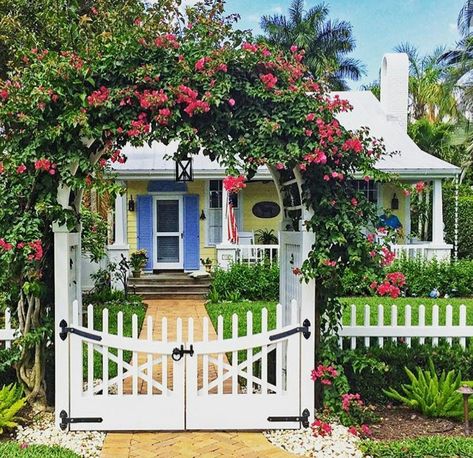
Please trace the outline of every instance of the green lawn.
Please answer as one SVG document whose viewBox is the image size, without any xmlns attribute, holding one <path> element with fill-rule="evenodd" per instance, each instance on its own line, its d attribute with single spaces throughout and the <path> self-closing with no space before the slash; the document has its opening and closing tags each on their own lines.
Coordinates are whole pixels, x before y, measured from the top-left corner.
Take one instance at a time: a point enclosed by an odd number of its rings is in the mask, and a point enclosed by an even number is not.
<svg viewBox="0 0 473 458">
<path fill-rule="evenodd" d="M 56 446 L 30 445 L 25 448 L 20 448 L 20 446 L 17 442 L 9 441 L 7 442 L 0 442 L 0 457 L 5 458 L 81 458 L 77 454 L 70 450 Z"/>
<path fill-rule="evenodd" d="M 419 305 L 424 304 L 426 312 L 425 316 L 426 324 L 430 324 L 432 319 L 432 306 L 436 303 L 439 307 L 439 318 L 440 324 L 445 324 L 446 308 L 447 304 L 451 304 L 453 308 L 453 323 L 457 325 L 459 318 L 459 305 L 464 304 L 467 308 L 467 324 L 473 325 L 473 298 L 432 299 L 428 298 L 400 298 L 396 299 L 376 297 L 347 297 L 341 299 L 344 305 L 343 322 L 346 325 L 350 323 L 350 305 L 354 303 L 357 307 L 357 324 L 361 325 L 364 321 L 364 305 L 369 304 L 371 324 L 376 326 L 378 318 L 378 304 L 384 304 L 384 324 L 388 326 L 391 322 L 391 307 L 394 303 L 398 309 L 398 325 L 405 324 L 405 308 L 408 303 L 411 307 L 412 325 L 418 324 L 418 315 Z M 226 302 L 207 305 L 207 310 L 216 330 L 218 314 L 224 316 L 224 338 L 231 337 L 231 320 L 234 312 L 239 316 L 239 335 L 246 335 L 246 311 L 251 310 L 254 316 L 253 332 L 258 333 L 261 328 L 261 309 L 265 306 L 268 310 L 268 323 L 269 329 L 275 328 L 275 316 L 276 302 Z"/>
<path fill-rule="evenodd" d="M 114 301 L 103 304 L 94 304 L 94 329 L 101 330 L 102 326 L 103 309 L 107 308 L 109 312 L 109 331 L 112 335 L 117 333 L 117 315 L 119 311 L 123 311 L 123 335 L 131 338 L 132 332 L 132 316 L 136 313 L 138 320 L 138 333 L 141 328 L 146 314 L 146 305 L 136 296 L 132 296 L 129 301 Z M 102 355 L 94 351 L 94 378 L 102 378 Z M 109 360 L 109 378 L 117 376 L 117 364 Z M 83 363 L 84 367 L 84 374 L 87 374 L 87 345 L 84 345 Z M 131 358 L 131 352 L 124 350 L 124 360 L 128 362 Z M 117 349 L 110 349 L 110 353 L 117 354 Z"/>
<path fill-rule="evenodd" d="M 398 324 L 401 325 L 405 323 L 405 309 L 408 304 L 411 306 L 412 325 L 418 324 L 418 311 L 421 304 L 425 305 L 425 316 L 426 324 L 432 323 L 432 306 L 436 303 L 439 307 L 439 318 L 440 324 L 445 324 L 446 308 L 447 304 L 451 304 L 453 308 L 453 324 L 458 324 L 459 316 L 459 308 L 462 303 L 467 307 L 467 324 L 473 325 L 473 298 L 455 298 L 445 299 L 415 298 L 400 298 L 396 299 L 376 297 L 349 297 L 341 299 L 345 305 L 343 316 L 343 324 L 350 324 L 350 305 L 353 304 L 357 306 L 357 324 L 360 325 L 364 323 L 364 304 L 370 305 L 370 316 L 372 325 L 376 325 L 378 318 L 378 304 L 383 304 L 384 308 L 384 324 L 388 326 L 391 322 L 391 307 L 394 303 L 398 309 Z"/>
</svg>

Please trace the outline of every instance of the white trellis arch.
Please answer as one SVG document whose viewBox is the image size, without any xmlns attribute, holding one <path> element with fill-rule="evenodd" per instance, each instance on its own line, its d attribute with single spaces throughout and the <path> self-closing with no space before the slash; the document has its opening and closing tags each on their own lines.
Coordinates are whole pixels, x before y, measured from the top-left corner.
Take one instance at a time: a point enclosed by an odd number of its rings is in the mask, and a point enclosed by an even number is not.
<svg viewBox="0 0 473 458">
<path fill-rule="evenodd" d="M 307 231 L 303 222 L 310 219 L 310 213 L 301 202 L 302 188 L 302 178 L 298 170 L 280 170 L 270 167 L 270 171 L 274 180 L 283 212 L 280 236 L 280 302 L 282 306 L 281 322 L 278 328 L 286 332 L 292 325 L 309 320 L 312 333 L 301 345 L 292 340 L 284 348 L 297 349 L 281 359 L 288 382 L 290 371 L 292 385 L 292 372 L 298 369 L 300 380 L 300 395 L 298 401 L 299 414 L 305 409 L 314 410 L 314 388 L 309 376 L 314 364 L 315 320 L 314 304 L 315 300 L 315 282 L 301 283 L 300 278 L 292 272 L 293 267 L 300 267 L 311 249 L 314 239 L 314 234 Z M 55 254 L 55 324 L 56 391 L 55 396 L 56 424 L 61 425 L 60 411 L 71 412 L 71 386 L 78 387 L 78 382 L 71 380 L 77 371 L 71 367 L 75 363 L 82 364 L 82 361 L 71 361 L 71 348 L 77 348 L 77 343 L 71 344 L 71 339 L 60 338 L 61 322 L 72 323 L 81 328 L 82 308 L 81 304 L 80 263 L 80 230 L 70 233 L 66 227 L 55 226 L 54 230 Z M 71 191 L 66 187 L 61 187 L 58 193 L 58 200 L 66 209 L 70 206 Z M 76 208 L 80 208 L 81 193 L 78 193 L 72 203 Z M 236 428 L 254 428 L 257 423 L 252 425 L 239 422 Z M 141 421 L 137 429 L 149 429 Z M 120 424 L 115 424 L 112 429 L 120 429 Z M 162 423 L 154 423 L 158 429 L 162 427 Z M 191 423 L 198 429 L 199 421 Z M 106 341 L 108 336 L 103 333 L 102 338 Z M 293 361 L 291 355 L 296 355 L 297 361 Z M 73 303 L 78 311 L 74 313 Z M 188 368 L 193 368 L 194 360 Z M 93 425 L 85 429 L 94 429 Z M 83 342 L 90 347 L 91 343 Z M 230 365 L 222 363 L 222 367 Z M 231 411 L 226 414 L 231 417 Z M 204 352 L 200 356 L 205 358 Z M 228 423 L 227 428 L 233 426 Z"/>
</svg>

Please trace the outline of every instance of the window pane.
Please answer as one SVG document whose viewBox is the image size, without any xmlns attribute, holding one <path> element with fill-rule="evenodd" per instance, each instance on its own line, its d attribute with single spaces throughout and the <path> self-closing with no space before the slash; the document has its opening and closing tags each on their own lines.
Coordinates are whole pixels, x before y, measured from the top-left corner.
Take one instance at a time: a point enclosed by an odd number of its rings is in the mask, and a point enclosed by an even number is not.
<svg viewBox="0 0 473 458">
<path fill-rule="evenodd" d="M 179 200 L 157 200 L 157 232 L 179 232 Z"/>
<path fill-rule="evenodd" d="M 157 261 L 161 263 L 175 263 L 179 262 L 179 236 L 158 236 L 157 239 Z"/>
</svg>

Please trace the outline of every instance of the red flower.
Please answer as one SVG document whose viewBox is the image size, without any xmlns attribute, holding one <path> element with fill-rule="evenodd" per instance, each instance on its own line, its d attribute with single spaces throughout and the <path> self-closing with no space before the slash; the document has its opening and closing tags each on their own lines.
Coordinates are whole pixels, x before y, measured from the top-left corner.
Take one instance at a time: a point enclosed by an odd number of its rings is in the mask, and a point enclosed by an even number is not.
<svg viewBox="0 0 473 458">
<path fill-rule="evenodd" d="M 217 66 L 217 71 L 224 72 L 225 74 L 228 70 L 228 66 L 226 64 L 222 63 Z"/>
<path fill-rule="evenodd" d="M 308 163 L 322 164 L 326 164 L 327 162 L 327 157 L 325 153 L 319 149 L 318 149 L 313 152 L 313 153 L 305 155 L 304 158 Z"/>
<path fill-rule="evenodd" d="M 278 80 L 273 74 L 269 73 L 268 74 L 260 75 L 260 80 L 263 82 L 267 89 L 273 89 L 276 84 Z"/>
<path fill-rule="evenodd" d="M 326 174 L 323 176 L 323 180 L 325 181 L 329 181 L 330 180 L 330 176 Z"/>
<path fill-rule="evenodd" d="M 146 109 L 152 108 L 156 108 L 162 106 L 167 103 L 169 99 L 167 95 L 165 94 L 163 89 L 159 90 L 145 90 L 143 93 L 135 92 L 135 94 L 138 99 L 140 103 L 141 108 Z"/>
<path fill-rule="evenodd" d="M 31 254 L 28 255 L 28 260 L 40 261 L 43 257 L 43 250 L 41 240 L 34 240 L 36 241 L 29 242 L 28 245 L 31 249 Z"/>
<path fill-rule="evenodd" d="M 348 432 L 353 435 L 356 436 L 358 436 L 358 431 L 356 427 L 355 426 L 351 426 L 348 428 Z"/>
<path fill-rule="evenodd" d="M 22 165 L 18 166 L 16 170 L 18 174 L 23 174 L 27 169 L 25 165 L 24 164 L 20 164 Z"/>
<path fill-rule="evenodd" d="M 351 150 L 357 153 L 359 153 L 363 150 L 363 146 L 360 140 L 356 138 L 351 138 L 353 139 L 346 140 L 344 144 L 342 146 L 343 151 L 347 151 Z"/>
<path fill-rule="evenodd" d="M 298 51 L 298 46 L 294 44 L 294 45 L 291 46 L 290 49 L 291 52 L 294 53 Z"/>
<path fill-rule="evenodd" d="M 346 411 L 348 413 L 352 405 L 355 405 L 360 407 L 364 404 L 361 398 L 360 394 L 356 393 L 357 394 L 346 393 L 348 394 L 342 394 L 341 399 L 342 397 L 342 409 Z"/>
<path fill-rule="evenodd" d="M 252 52 L 256 52 L 258 49 L 257 45 L 246 42 L 242 44 L 242 49 L 246 51 Z"/>
<path fill-rule="evenodd" d="M 11 244 L 7 242 L 2 238 L 0 238 L 0 248 L 1 248 L 6 251 L 10 251 L 13 247 L 12 244 Z"/>
<path fill-rule="evenodd" d="M 0 98 L 4 101 L 6 101 L 8 99 L 9 95 L 8 91 L 6 90 L 8 89 L 4 89 L 0 90 Z"/>
<path fill-rule="evenodd" d="M 87 97 L 87 100 L 90 106 L 95 106 L 93 107 L 99 106 L 105 103 L 107 100 L 109 96 L 109 91 L 105 86 L 101 86 L 99 90 L 92 92 L 92 94 Z"/>
<path fill-rule="evenodd" d="M 310 122 L 314 120 L 316 115 L 314 114 L 316 113 L 309 113 L 306 117 L 306 121 L 309 121 Z"/>
<path fill-rule="evenodd" d="M 357 199 L 353 197 L 351 200 L 352 207 L 353 206 L 355 207 L 358 206 L 358 201 Z"/>
<path fill-rule="evenodd" d="M 426 183 L 422 181 L 420 181 L 415 184 L 415 188 L 418 194 L 424 191 L 426 187 Z"/>
<path fill-rule="evenodd" d="M 196 71 L 202 71 L 205 67 L 206 63 L 210 61 L 210 58 L 206 57 L 204 57 L 200 59 L 195 63 L 195 67 L 194 67 Z"/>
<path fill-rule="evenodd" d="M 328 423 L 321 421 L 323 420 L 318 419 L 311 424 L 312 432 L 315 437 L 319 436 L 324 437 L 331 434 L 332 432 L 332 427 Z"/>
<path fill-rule="evenodd" d="M 178 49 L 181 45 L 177 42 L 176 35 L 168 33 L 167 34 L 159 36 L 155 39 L 155 45 L 159 48 L 169 48 Z"/>
<path fill-rule="evenodd" d="M 292 273 L 297 276 L 301 275 L 302 273 L 301 269 L 298 267 L 293 267 L 292 269 Z"/>
<path fill-rule="evenodd" d="M 330 267 L 335 267 L 337 264 L 337 262 L 329 259 L 324 259 L 322 262 L 322 264 Z"/>
<path fill-rule="evenodd" d="M 0 174 L 4 173 L 4 166 L 3 162 L 0 162 Z"/>
<path fill-rule="evenodd" d="M 237 177 L 232 176 L 228 176 L 224 178 L 223 183 L 224 188 L 230 193 L 236 193 L 240 192 L 240 190 L 246 187 L 246 177 L 242 175 Z"/>
</svg>

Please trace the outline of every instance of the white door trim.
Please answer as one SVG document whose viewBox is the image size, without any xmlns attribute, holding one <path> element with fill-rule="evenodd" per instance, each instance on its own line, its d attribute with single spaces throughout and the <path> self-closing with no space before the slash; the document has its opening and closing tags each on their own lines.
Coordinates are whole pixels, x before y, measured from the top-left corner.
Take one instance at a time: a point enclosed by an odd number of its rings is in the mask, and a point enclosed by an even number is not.
<svg viewBox="0 0 473 458">
<path fill-rule="evenodd" d="M 183 261 L 183 195 L 160 195 L 158 196 L 153 196 L 153 248 L 153 269 L 162 269 L 166 270 L 179 269 L 183 269 L 184 262 Z M 177 200 L 179 203 L 179 232 L 163 232 L 158 234 L 161 236 L 179 236 L 179 262 L 175 263 L 159 263 L 157 260 L 157 239 L 158 235 L 157 230 L 157 200 Z"/>
</svg>

